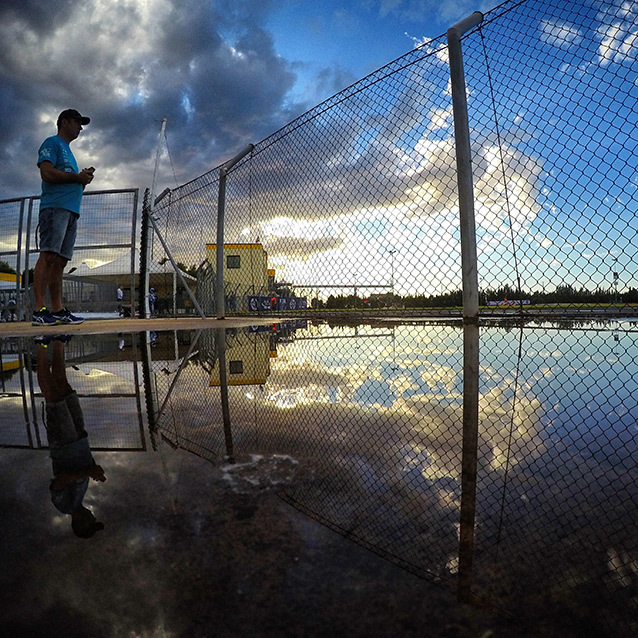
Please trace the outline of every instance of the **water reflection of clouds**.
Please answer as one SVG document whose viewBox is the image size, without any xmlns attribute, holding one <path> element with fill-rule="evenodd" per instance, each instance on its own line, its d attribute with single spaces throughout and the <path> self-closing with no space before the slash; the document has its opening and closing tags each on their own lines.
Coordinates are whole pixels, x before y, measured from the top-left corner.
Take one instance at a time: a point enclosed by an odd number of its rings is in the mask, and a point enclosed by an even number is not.
<svg viewBox="0 0 638 638">
<path fill-rule="evenodd" d="M 292 408 L 301 403 L 310 404 L 314 402 L 348 404 L 366 409 L 377 409 L 383 417 L 389 430 L 403 431 L 417 437 L 416 449 L 429 448 L 429 460 L 422 470 L 428 478 L 458 477 L 460 458 L 456 452 L 461 447 L 461 430 L 453 425 L 462 423 L 462 374 L 458 360 L 459 328 L 442 327 L 414 329 L 406 326 L 396 329 L 393 340 L 379 331 L 378 345 L 364 347 L 366 340 L 354 338 L 355 346 L 341 349 L 337 358 L 324 341 L 316 342 L 301 341 L 287 346 L 286 355 L 273 364 L 269 400 L 279 407 Z M 499 469 L 543 453 L 543 406 L 528 383 L 519 381 L 515 397 L 513 389 L 515 382 L 512 370 L 498 366 L 488 366 L 481 369 L 482 390 L 479 400 L 481 420 L 480 443 L 483 458 L 489 458 L 492 469 Z M 436 448 L 441 448 L 442 441 L 456 451 L 454 455 L 441 455 Z M 444 362 L 449 353 L 454 363 Z M 510 430 L 515 440 L 513 446 L 510 440 Z M 304 359 L 304 365 L 295 363 Z M 367 336 L 375 333 L 369 329 Z M 387 365 L 392 357 L 392 366 Z"/>
<path fill-rule="evenodd" d="M 277 347 L 278 357 L 270 360 L 270 375 L 261 387 L 228 388 L 236 451 L 294 455 L 299 460 L 300 478 L 284 488 L 284 496 L 350 536 L 445 580 L 457 572 L 463 412 L 462 331 L 460 325 L 427 325 L 423 326 L 349 327 L 310 326 Z M 560 587 L 570 589 L 570 568 L 578 579 L 591 579 L 585 567 L 574 570 L 570 563 L 591 564 L 593 551 L 583 538 L 593 539 L 605 556 L 598 568 L 619 571 L 622 582 L 632 555 L 625 527 L 616 513 L 631 518 L 614 499 L 616 494 L 634 495 L 636 399 L 635 336 L 625 339 L 617 362 L 610 362 L 609 352 L 618 345 L 609 334 L 599 331 L 513 329 L 487 326 L 481 329 L 476 539 L 483 583 L 517 589 L 515 574 L 540 591 L 543 575 L 555 562 Z M 193 442 L 198 439 L 198 454 L 206 446 L 218 456 L 224 452 L 217 389 L 201 389 L 206 377 L 197 366 L 187 366 L 175 408 Z M 535 553 L 550 557 L 539 568 Z M 521 592 L 521 600 L 529 600 L 529 592 Z"/>
<path fill-rule="evenodd" d="M 135 393 L 135 386 L 127 379 L 123 378 L 115 371 L 107 371 L 94 366 L 93 364 L 89 365 L 82 364 L 78 370 L 72 369 L 66 372 L 72 386 L 79 392 L 99 392 L 103 394 Z"/>
<path fill-rule="evenodd" d="M 278 358 L 276 362 L 271 363 L 272 375 L 267 385 L 268 390 L 267 399 L 276 403 L 285 397 L 286 408 L 298 403 L 335 403 L 350 400 L 357 387 L 366 377 L 366 370 L 361 366 L 354 364 L 347 366 L 320 366 L 301 356 L 293 356 L 289 358 L 287 353 L 286 357 Z M 292 350 L 289 346 L 287 351 Z"/>
<path fill-rule="evenodd" d="M 263 410 L 263 423 L 276 422 L 284 409 L 312 427 L 322 422 L 322 409 L 333 406 L 330 418 L 347 430 L 352 419 L 366 423 L 373 413 L 382 420 L 387 431 L 395 430 L 398 436 L 425 436 L 430 448 L 444 443 L 460 447 L 460 435 L 452 426 L 462 422 L 462 389 L 461 330 L 457 325 L 397 326 L 386 328 L 310 325 L 307 331 L 297 331 L 297 339 L 280 345 L 278 358 L 271 359 L 271 375 L 258 391 L 231 388 L 234 413 L 245 428 L 254 429 L 250 410 Z M 628 338 L 619 358 L 622 364 L 610 362 L 605 350 L 618 344 L 599 331 L 511 330 L 494 327 L 483 330 L 480 375 L 481 456 L 498 473 L 525 460 L 529 462 L 547 453 L 547 441 L 560 436 L 578 451 L 587 451 L 586 436 L 609 430 L 615 435 L 599 439 L 608 453 L 627 455 L 635 449 L 621 430 L 631 428 L 637 412 L 636 385 L 631 352 L 633 337 Z M 179 401 L 180 419 L 194 428 L 208 428 L 221 420 L 219 407 L 208 398 L 198 399 L 194 391 L 187 401 Z M 426 471 L 438 476 L 457 476 L 458 466 L 435 460 Z M 200 372 L 189 366 L 182 375 L 183 387 L 203 385 Z M 202 411 L 201 402 L 209 404 Z M 518 357 L 519 339 L 522 350 Z"/>
</svg>

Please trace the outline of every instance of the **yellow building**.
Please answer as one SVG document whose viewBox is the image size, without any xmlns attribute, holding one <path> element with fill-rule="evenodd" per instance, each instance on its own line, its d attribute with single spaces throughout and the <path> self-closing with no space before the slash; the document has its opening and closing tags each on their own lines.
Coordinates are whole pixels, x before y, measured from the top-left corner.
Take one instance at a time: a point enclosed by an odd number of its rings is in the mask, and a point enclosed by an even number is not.
<svg viewBox="0 0 638 638">
<path fill-rule="evenodd" d="M 227 336 L 226 351 L 226 359 L 228 386 L 251 385 L 260 385 L 265 383 L 270 373 L 270 359 L 276 356 L 276 350 L 271 348 L 269 332 L 264 331 L 251 333 L 238 332 Z M 216 359 L 210 378 L 210 386 L 220 386 L 220 380 L 219 359 Z"/>
<path fill-rule="evenodd" d="M 237 297 L 242 297 L 249 295 L 265 294 L 268 290 L 267 255 L 262 244 L 258 243 L 248 243 L 244 244 L 224 244 L 224 283 L 227 294 Z M 216 269 L 217 249 L 217 244 L 207 244 L 206 248 L 208 260 L 213 268 Z"/>
<path fill-rule="evenodd" d="M 0 272 L 0 288 L 5 289 L 13 289 L 15 290 L 17 282 L 17 275 L 15 274 Z"/>
</svg>

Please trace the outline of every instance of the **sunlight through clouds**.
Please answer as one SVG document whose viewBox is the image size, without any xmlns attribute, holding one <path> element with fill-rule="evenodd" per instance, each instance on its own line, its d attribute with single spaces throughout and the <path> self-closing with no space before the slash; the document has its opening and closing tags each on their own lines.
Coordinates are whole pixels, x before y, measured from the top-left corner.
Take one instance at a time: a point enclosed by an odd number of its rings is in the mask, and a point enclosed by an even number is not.
<svg viewBox="0 0 638 638">
<path fill-rule="evenodd" d="M 540 40 L 546 43 L 555 46 L 568 48 L 579 44 L 582 38 L 577 28 L 563 22 L 548 20 L 542 20 L 540 25 L 541 31 Z"/>
<path fill-rule="evenodd" d="M 638 19 L 638 5 L 634 2 L 624 0 L 619 4 L 620 10 L 614 14 L 616 18 L 611 25 L 601 26 L 598 32 L 601 41 L 598 52 L 599 63 L 604 66 L 612 62 L 621 63 L 628 61 L 636 57 L 638 48 L 638 28 L 635 23 Z M 610 7 L 607 12 L 613 15 Z M 605 17 L 604 13 L 601 18 Z"/>
<path fill-rule="evenodd" d="M 34 0 L 1 8 L 0 32 L 5 38 L 1 71 L 9 121 L 3 123 L 3 181 L 13 190 L 40 187 L 32 152 L 51 131 L 58 111 L 72 104 L 93 119 L 74 147 L 80 163 L 88 156 L 97 168 L 96 188 L 144 187 L 150 180 L 160 118 L 167 117 L 168 133 L 160 183 L 180 188 L 208 174 L 249 142 L 260 150 L 245 169 L 232 174 L 232 213 L 226 221 L 226 240 L 262 242 L 278 278 L 302 287 L 328 280 L 340 286 L 375 286 L 401 294 L 440 294 L 460 287 L 457 182 L 448 54 L 444 36 L 416 39 L 424 44 L 311 108 L 300 96 L 300 84 L 332 67 L 336 57 L 327 57 L 320 71 L 299 61 L 323 54 L 280 26 L 303 9 L 313 20 L 313 31 L 325 38 L 330 28 L 349 33 L 354 17 L 364 25 L 392 19 L 397 26 L 408 15 L 446 16 L 448 27 L 475 9 L 491 8 L 483 1 L 476 8 L 464 0 L 440 6 L 430 1 L 367 2 L 356 15 L 350 3 L 323 16 L 320 8 L 301 4 L 284 8 L 252 0 L 230 5 L 193 0 L 130 0 L 108 3 L 70 1 L 44 8 Z M 605 84 L 613 65 L 627 65 L 636 54 L 638 12 L 632 2 L 606 2 L 604 11 L 587 5 L 586 16 L 566 5 L 526 12 L 524 5 L 512 6 L 464 42 L 477 234 L 481 266 L 496 283 L 510 283 L 512 267 L 499 267 L 529 241 L 545 252 L 525 259 L 526 265 L 549 263 L 564 280 L 575 272 L 563 253 L 581 237 L 592 253 L 603 254 L 601 210 L 620 217 L 634 205 L 622 191 L 632 179 L 621 172 L 632 163 L 629 110 Z M 214 238 L 215 183 L 208 192 L 196 191 L 180 202 L 173 244 L 185 246 L 181 262 L 202 264 L 203 243 Z M 519 58 L 502 57 L 498 47 L 518 46 L 501 27 L 521 12 L 520 31 L 530 35 Z M 546 225 L 591 216 L 559 238 Z M 291 37 L 300 53 L 296 59 L 280 38 Z M 636 78 L 613 73 L 626 89 Z M 584 123 L 592 123 L 590 134 L 581 133 Z M 534 64 L 536 52 L 542 52 L 542 64 Z"/>
</svg>

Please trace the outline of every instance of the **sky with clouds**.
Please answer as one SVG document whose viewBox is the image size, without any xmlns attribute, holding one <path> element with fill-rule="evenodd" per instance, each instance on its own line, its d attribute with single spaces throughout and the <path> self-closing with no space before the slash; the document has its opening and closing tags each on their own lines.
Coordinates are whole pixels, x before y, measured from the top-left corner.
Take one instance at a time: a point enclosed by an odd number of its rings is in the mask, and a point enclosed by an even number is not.
<svg viewBox="0 0 638 638">
<path fill-rule="evenodd" d="M 393 284 L 397 293 L 432 293 L 459 288 L 459 251 L 453 129 L 447 53 L 442 33 L 477 9 L 489 14 L 479 34 L 464 41 L 471 127 L 478 243 L 482 288 L 515 283 L 518 270 L 527 289 L 568 283 L 577 287 L 609 287 L 612 268 L 621 271 L 621 289 L 638 285 L 633 224 L 637 206 L 636 92 L 638 85 L 638 8 L 627 0 L 527 1 L 491 11 L 498 3 L 487 0 L 405 0 L 293 1 L 115 0 L 108 2 L 64 0 L 46 8 L 32 0 L 18 4 L 0 0 L 2 99 L 0 199 L 39 193 L 40 183 L 35 161 L 40 142 L 54 131 L 55 117 L 70 106 L 93 118 L 73 147 L 80 165 L 97 167 L 92 189 L 151 187 L 161 118 L 168 118 L 155 193 L 190 181 L 223 163 L 251 143 L 258 144 L 298 117 L 356 82 L 356 96 L 339 97 L 337 109 L 318 109 L 299 128 L 300 138 L 288 133 L 276 152 L 256 154 L 251 174 L 265 186 L 249 195 L 255 219 L 228 219 L 226 241 L 263 241 L 271 265 L 288 281 L 306 284 L 322 283 L 328 273 L 333 284 Z M 200 263 L 206 242 L 214 241 L 214 221 L 192 219 L 198 238 L 178 219 L 185 250 L 176 257 L 187 264 Z M 382 76 L 373 72 L 412 50 L 420 64 L 408 65 L 375 94 L 363 90 Z M 205 205 L 212 211 L 216 194 L 211 192 Z M 485 65 L 483 38 L 491 67 Z"/>
<path fill-rule="evenodd" d="M 619 290 L 637 285 L 633 221 L 637 207 L 635 112 L 638 6 L 621 0 L 562 2 L 531 0 L 490 12 L 480 30 L 464 40 L 481 288 L 515 285 L 519 273 L 524 290 L 552 289 L 555 285 L 610 289 L 613 270 L 619 273 Z M 381 284 L 402 294 L 431 293 L 460 289 L 458 213 L 453 122 L 445 38 L 426 42 L 420 50 L 369 76 L 303 118 L 273 142 L 259 146 L 244 174 L 242 213 L 226 221 L 227 241 L 264 241 L 270 265 L 288 281 L 327 293 L 326 283 L 363 288 Z M 232 179 L 234 186 L 242 182 L 238 169 Z M 191 232 L 183 250 L 194 247 Z M 211 208 L 215 206 L 216 189 L 210 191 Z"/>
<path fill-rule="evenodd" d="M 414 0 L 283 1 L 259 0 L 108 0 L 64 0 L 44 4 L 37 0 L 0 0 L 0 69 L 2 120 L 0 127 L 1 150 L 0 199 L 39 193 L 40 184 L 35 159 L 40 142 L 55 131 L 54 121 L 61 110 L 74 107 L 93 119 L 73 147 L 80 164 L 96 166 L 95 188 L 144 188 L 151 185 L 160 121 L 167 117 L 167 139 L 173 165 L 163 157 L 160 179 L 182 183 L 220 164 L 246 145 L 261 140 L 314 105 L 411 49 L 418 40 L 433 38 L 476 9 L 493 7 L 497 2 Z"/>
</svg>

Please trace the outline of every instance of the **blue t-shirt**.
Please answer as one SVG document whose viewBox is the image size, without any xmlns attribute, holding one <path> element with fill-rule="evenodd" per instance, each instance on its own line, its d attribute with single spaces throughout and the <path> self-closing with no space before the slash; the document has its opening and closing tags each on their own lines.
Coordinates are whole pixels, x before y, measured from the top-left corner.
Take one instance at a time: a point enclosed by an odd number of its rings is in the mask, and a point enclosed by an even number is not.
<svg viewBox="0 0 638 638">
<path fill-rule="evenodd" d="M 60 446 L 51 443 L 50 448 L 54 477 L 64 472 L 74 473 L 91 468 L 95 463 L 89 445 L 88 438 L 84 437 L 70 443 Z M 50 488 L 52 502 L 59 511 L 66 514 L 71 514 L 79 509 L 89 485 L 89 476 L 75 479 L 61 491 L 57 491 Z"/>
<path fill-rule="evenodd" d="M 80 215 L 80 206 L 83 193 L 83 186 L 79 183 L 54 184 L 42 181 L 42 190 L 40 204 L 40 210 L 47 208 L 62 208 Z M 51 161 L 55 168 L 67 172 L 79 173 L 77 163 L 68 143 L 57 135 L 47 138 L 41 145 L 38 155 L 38 167 L 44 161 Z"/>
</svg>

